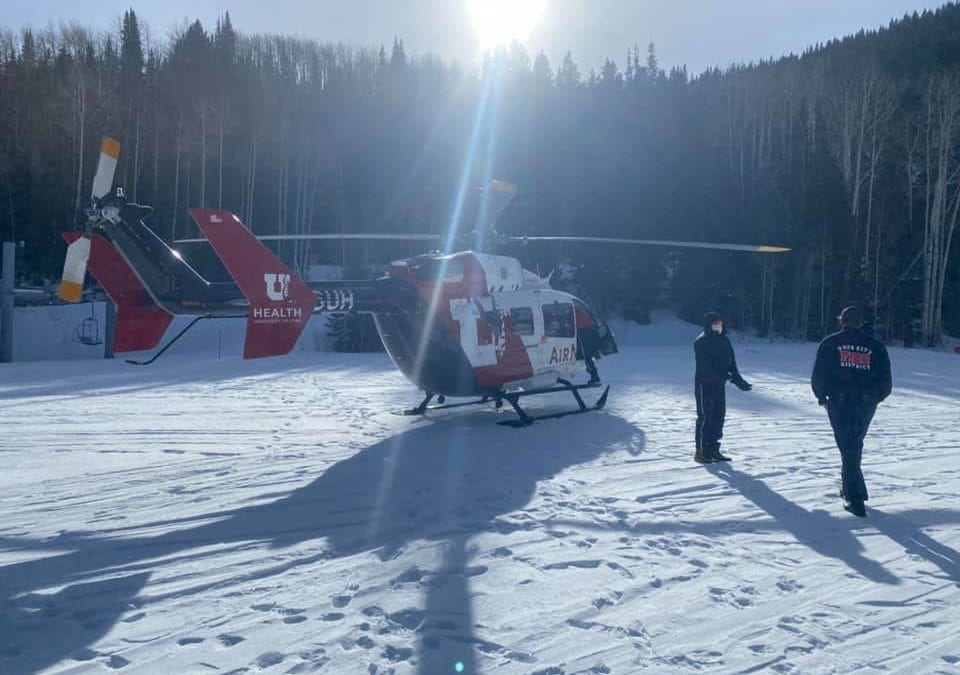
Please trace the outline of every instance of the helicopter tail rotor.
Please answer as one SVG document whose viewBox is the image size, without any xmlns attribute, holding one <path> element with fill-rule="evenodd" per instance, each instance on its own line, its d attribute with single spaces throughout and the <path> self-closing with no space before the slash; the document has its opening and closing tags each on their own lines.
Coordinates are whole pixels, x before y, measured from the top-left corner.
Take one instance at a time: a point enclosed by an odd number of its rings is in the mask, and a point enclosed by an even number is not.
<svg viewBox="0 0 960 675">
<path fill-rule="evenodd" d="M 64 265 L 61 283 L 58 294 L 62 301 L 73 303 L 81 302 L 85 278 L 91 250 L 91 228 L 88 226 L 83 234 L 69 245 Z M 101 152 L 93 182 L 91 196 L 94 203 L 106 196 L 111 190 L 121 148 L 120 143 L 111 137 L 104 137 L 101 146 Z"/>
</svg>

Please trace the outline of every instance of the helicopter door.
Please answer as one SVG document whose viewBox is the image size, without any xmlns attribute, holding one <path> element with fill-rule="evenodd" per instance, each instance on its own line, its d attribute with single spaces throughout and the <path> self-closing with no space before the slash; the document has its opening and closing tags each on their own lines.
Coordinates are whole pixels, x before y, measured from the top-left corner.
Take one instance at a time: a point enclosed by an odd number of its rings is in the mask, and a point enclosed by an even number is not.
<svg viewBox="0 0 960 675">
<path fill-rule="evenodd" d="M 542 333 L 542 324 L 538 321 L 539 307 L 535 301 L 530 303 L 511 307 L 509 313 L 512 334 L 520 339 L 520 340 L 535 374 L 540 369 L 540 348 L 539 337 Z"/>
<path fill-rule="evenodd" d="M 462 350 L 473 368 L 492 366 L 497 364 L 496 336 L 491 325 L 491 318 L 495 312 L 491 298 L 483 297 L 481 298 L 457 298 L 450 301 L 451 317 L 457 323 Z"/>
<path fill-rule="evenodd" d="M 540 343 L 541 367 L 545 370 L 568 370 L 576 364 L 576 329 L 575 314 L 573 304 L 569 302 L 552 301 L 545 298 L 540 301 L 540 307 L 543 324 L 543 331 Z"/>
</svg>

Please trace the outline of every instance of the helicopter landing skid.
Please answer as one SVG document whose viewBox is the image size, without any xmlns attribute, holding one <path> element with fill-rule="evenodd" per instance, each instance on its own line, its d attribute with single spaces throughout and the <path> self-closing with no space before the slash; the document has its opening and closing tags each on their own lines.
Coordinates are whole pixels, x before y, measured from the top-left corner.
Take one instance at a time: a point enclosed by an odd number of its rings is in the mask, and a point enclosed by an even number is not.
<svg viewBox="0 0 960 675">
<path fill-rule="evenodd" d="M 608 396 L 610 386 L 606 386 L 600 398 L 591 406 L 587 406 L 580 395 L 579 390 L 598 388 L 603 385 L 599 382 L 580 385 L 575 385 L 567 380 L 561 378 L 556 381 L 560 386 L 516 392 L 506 394 L 502 397 L 509 402 L 518 415 L 518 419 L 501 421 L 496 424 L 520 428 L 528 426 L 539 420 L 554 419 L 571 415 L 580 414 L 601 410 L 605 406 Z M 519 398 L 526 396 L 563 392 L 568 391 L 574 396 L 579 409 L 542 415 L 531 415 L 525 412 L 519 405 Z"/>
<path fill-rule="evenodd" d="M 445 397 L 441 396 L 437 397 L 439 404 L 432 406 L 428 404 L 434 399 L 434 394 L 427 394 L 425 398 L 419 405 L 414 408 L 405 410 L 398 414 L 406 416 L 415 416 L 422 415 L 430 411 L 450 409 L 468 406 L 485 404 L 489 402 L 494 401 L 497 408 L 502 407 L 502 400 L 492 396 L 484 396 L 478 400 L 448 404 L 444 403 Z"/>
<path fill-rule="evenodd" d="M 600 382 L 576 385 L 563 378 L 557 380 L 558 386 L 512 392 L 500 392 L 495 395 L 484 396 L 478 400 L 449 404 L 444 404 L 444 397 L 438 397 L 439 405 L 428 405 L 434 399 L 434 394 L 427 394 L 423 401 L 417 407 L 403 411 L 402 415 L 411 416 L 422 415 L 429 411 L 442 410 L 489 403 L 493 402 L 496 408 L 502 408 L 504 401 L 508 402 L 517 414 L 519 419 L 502 421 L 496 424 L 518 428 L 529 426 L 538 420 L 552 419 L 600 410 L 605 406 L 609 391 L 608 385 L 599 399 L 590 407 L 585 403 L 579 392 L 586 389 L 594 389 L 603 386 Z M 519 404 L 520 398 L 560 392 L 569 392 L 574 396 L 579 409 L 543 415 L 529 415 Z"/>
</svg>

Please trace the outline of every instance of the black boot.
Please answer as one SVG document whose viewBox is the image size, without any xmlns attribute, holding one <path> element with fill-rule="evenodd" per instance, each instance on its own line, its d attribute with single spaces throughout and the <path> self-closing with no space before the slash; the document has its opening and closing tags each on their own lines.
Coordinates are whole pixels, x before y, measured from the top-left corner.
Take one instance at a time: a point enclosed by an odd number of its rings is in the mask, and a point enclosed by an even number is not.
<svg viewBox="0 0 960 675">
<path fill-rule="evenodd" d="M 587 357 L 585 361 L 586 368 L 590 376 L 588 383 L 589 385 L 598 384 L 601 382 L 596 366 L 592 358 Z"/>
<path fill-rule="evenodd" d="M 722 454 L 718 448 L 713 448 L 710 452 L 709 456 L 712 462 L 716 462 L 731 461 L 731 458 Z"/>
<path fill-rule="evenodd" d="M 859 500 L 847 500 L 845 499 L 843 503 L 843 508 L 852 514 L 858 517 L 866 517 L 866 512 L 863 501 Z"/>
<path fill-rule="evenodd" d="M 694 456 L 694 461 L 701 464 L 705 464 L 710 463 L 714 461 L 712 457 L 703 451 L 699 449 L 697 449 Z"/>
</svg>

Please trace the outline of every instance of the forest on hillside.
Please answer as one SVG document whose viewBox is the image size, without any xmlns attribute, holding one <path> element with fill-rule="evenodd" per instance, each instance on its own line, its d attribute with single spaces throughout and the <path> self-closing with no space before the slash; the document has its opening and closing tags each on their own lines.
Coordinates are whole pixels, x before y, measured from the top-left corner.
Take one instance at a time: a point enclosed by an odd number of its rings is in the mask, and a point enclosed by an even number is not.
<svg viewBox="0 0 960 675">
<path fill-rule="evenodd" d="M 131 199 L 155 208 L 148 223 L 167 239 L 195 234 L 186 209 L 217 206 L 235 211 L 256 233 L 441 232 L 472 227 L 460 213 L 458 195 L 495 177 L 517 185 L 519 195 L 497 228 L 511 234 L 580 234 L 787 245 L 794 251 L 780 256 L 626 247 L 527 246 L 505 251 L 544 271 L 563 265 L 557 280 L 607 310 L 642 322 L 656 304 L 669 304 L 689 319 L 716 307 L 739 327 L 795 339 L 817 339 L 833 329 L 839 307 L 861 302 L 880 337 L 904 344 L 940 345 L 944 333 L 960 335 L 960 237 L 955 237 L 960 210 L 960 6 L 951 3 L 934 12 L 910 15 L 884 28 L 813 46 L 802 55 L 689 75 L 684 68 L 661 69 L 654 46 L 625 48 L 622 61 L 609 60 L 599 72 L 582 72 L 571 54 L 556 64 L 515 44 L 474 69 L 428 57 L 410 58 L 403 42 L 368 50 L 234 28 L 227 13 L 211 28 L 194 21 L 161 41 L 129 9 L 114 30 L 69 24 L 43 30 L 0 30 L 0 238 L 24 242 L 20 271 L 31 279 L 57 277 L 64 256 L 60 233 L 74 225 L 88 199 L 101 136 L 109 133 L 124 144 L 116 181 Z M 419 251 L 380 243 L 364 246 L 284 245 L 279 252 L 300 270 L 312 262 L 347 262 L 353 269 Z"/>
</svg>

